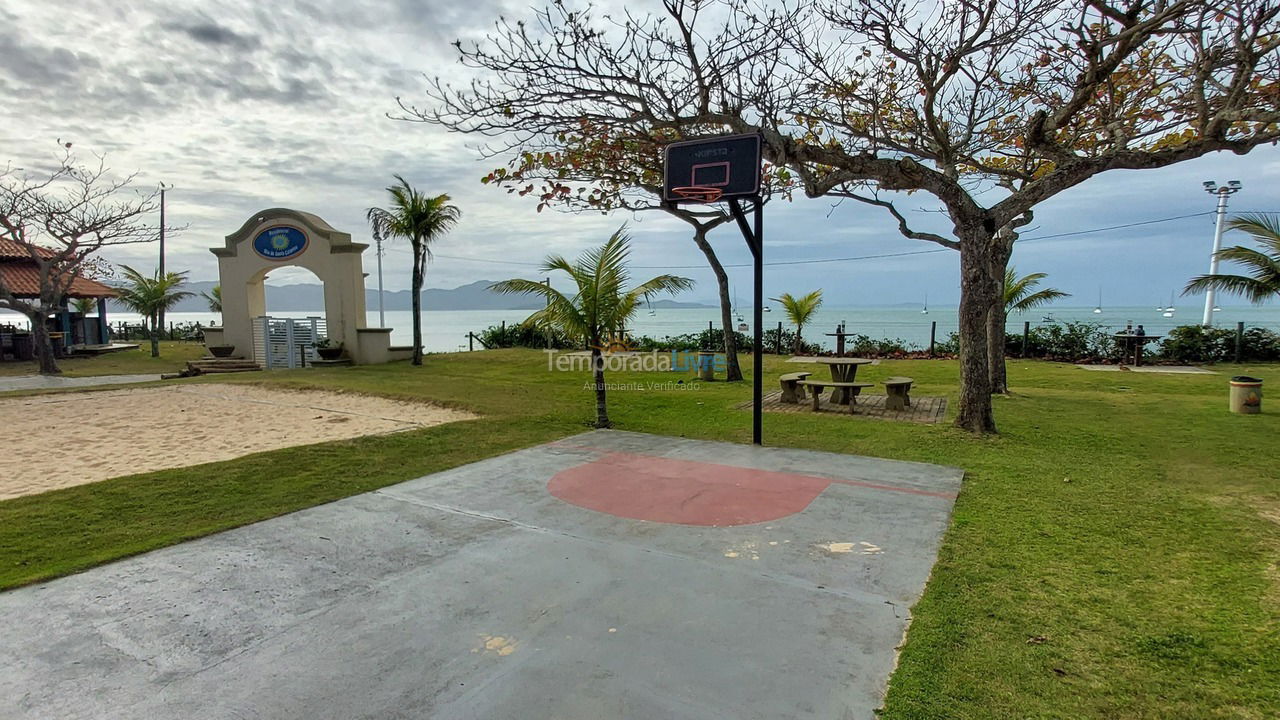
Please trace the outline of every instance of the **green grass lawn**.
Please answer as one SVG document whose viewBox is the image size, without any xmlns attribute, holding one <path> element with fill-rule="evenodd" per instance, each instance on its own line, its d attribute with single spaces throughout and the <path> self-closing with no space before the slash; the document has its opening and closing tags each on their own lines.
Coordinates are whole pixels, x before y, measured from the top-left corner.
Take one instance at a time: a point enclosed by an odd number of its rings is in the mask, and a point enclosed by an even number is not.
<svg viewBox="0 0 1280 720">
<path fill-rule="evenodd" d="M 968 473 L 931 579 L 915 614 L 882 718 L 1280 718 L 1280 451 L 1280 406 L 1258 417 L 1226 413 L 1228 376 L 1245 372 L 1280 383 L 1280 366 L 1225 366 L 1214 376 L 1087 372 L 1068 365 L 1013 360 L 1008 368 L 1014 395 L 996 399 L 1001 436 L 980 439 L 944 425 L 919 425 L 806 414 L 765 414 L 765 443 L 962 466 Z M 263 453 L 225 462 L 138 475 L 0 503 L 0 587 L 14 587 L 142 551 L 364 491 L 587 429 L 594 407 L 587 375 L 548 372 L 542 352 L 508 350 L 429 356 L 421 369 L 406 364 L 248 374 L 212 380 L 333 389 L 428 400 L 480 412 L 483 419 L 410 432 Z M 687 390 L 621 391 L 610 394 L 610 414 L 619 429 L 749 443 L 750 413 L 736 407 L 750 397 L 750 383 L 706 383 Z M 916 395 L 955 395 L 957 368 L 954 361 L 897 361 L 861 370 L 858 377 L 912 376 Z M 678 374 L 616 373 L 609 382 L 669 382 Z M 768 357 L 766 377 L 805 368 Z"/>
<path fill-rule="evenodd" d="M 185 367 L 187 361 L 197 359 L 205 355 L 204 345 L 195 342 L 165 341 L 160 342 L 160 358 L 150 357 L 150 343 L 143 341 L 138 349 L 115 352 L 93 357 L 59 359 L 58 364 L 64 375 L 70 377 L 103 375 L 174 373 Z M 3 361 L 0 365 L 0 377 L 35 374 L 39 371 L 35 362 Z"/>
</svg>

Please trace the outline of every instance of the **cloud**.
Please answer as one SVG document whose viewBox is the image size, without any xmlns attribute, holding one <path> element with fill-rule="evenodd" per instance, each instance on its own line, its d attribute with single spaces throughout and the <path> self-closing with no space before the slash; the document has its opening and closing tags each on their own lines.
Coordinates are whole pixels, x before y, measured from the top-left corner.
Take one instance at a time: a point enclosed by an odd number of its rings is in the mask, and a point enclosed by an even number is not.
<svg viewBox="0 0 1280 720">
<path fill-rule="evenodd" d="M 229 46 L 242 49 L 251 47 L 255 43 L 255 39 L 248 35 L 243 35 L 208 19 L 183 22 L 179 21 L 166 23 L 162 26 L 167 29 L 182 32 L 198 42 L 210 45 L 221 46 Z"/>
<path fill-rule="evenodd" d="M 398 172 L 429 194 L 448 192 L 463 211 L 463 223 L 441 242 L 427 282 L 438 287 L 536 273 L 536 264 L 551 251 L 573 256 L 627 222 L 635 238 L 633 261 L 640 266 L 692 266 L 677 271 L 700 281 L 694 297 L 711 301 L 714 282 L 684 223 L 658 213 L 572 214 L 534 211 L 534 203 L 478 183 L 497 161 L 479 160 L 476 139 L 452 135 L 432 126 L 388 119 L 398 97 L 421 99 L 423 74 L 463 81 L 469 71 L 456 65 L 451 40 L 482 37 L 500 16 L 528 16 L 528 0 L 487 0 L 427 6 L 418 0 L 358 4 L 337 0 L 302 0 L 273 3 L 227 0 L 214 13 L 158 0 L 105 4 L 7 0 L 0 16 L 0 160 L 30 167 L 53 156 L 55 138 L 72 139 L 81 153 L 105 153 L 113 169 L 138 173 L 141 187 L 167 181 L 171 222 L 190 226 L 168 244 L 169 262 L 199 280 L 216 278 L 216 261 L 208 251 L 258 209 L 284 205 L 314 212 L 361 241 L 368 241 L 363 212 L 387 201 L 384 189 Z M 1049 271 L 1052 284 L 1093 302 L 1100 283 L 1115 302 L 1152 303 L 1206 267 L 1212 227 L 1205 216 L 1070 238 L 1019 243 L 1013 259 L 1023 271 Z M 1280 200 L 1271 188 L 1280 172 L 1280 149 L 1263 148 L 1246 157 L 1220 155 L 1158 171 L 1109 173 L 1042 204 L 1028 237 L 1212 210 L 1212 200 L 1199 189 L 1202 179 L 1242 179 L 1246 189 L 1232 199 L 1232 209 L 1280 210 Z M 807 265 L 776 265 L 766 269 L 767 294 L 825 288 L 832 304 L 919 302 L 927 291 L 931 304 L 944 305 L 958 298 L 957 255 L 951 252 Z M 799 197 L 793 203 L 771 203 L 765 214 L 767 262 L 917 252 L 935 246 L 902 238 L 882 209 Z M 951 225 L 930 200 L 918 194 L 899 201 L 914 226 L 947 234 Z M 725 263 L 746 264 L 751 258 L 734 225 L 714 230 L 711 240 Z M 409 280 L 401 245 L 393 244 L 387 258 L 388 288 L 403 289 Z M 155 247 L 122 248 L 112 259 L 144 265 L 155 255 Z M 729 272 L 743 300 L 749 295 L 750 269 L 733 267 Z"/>
</svg>

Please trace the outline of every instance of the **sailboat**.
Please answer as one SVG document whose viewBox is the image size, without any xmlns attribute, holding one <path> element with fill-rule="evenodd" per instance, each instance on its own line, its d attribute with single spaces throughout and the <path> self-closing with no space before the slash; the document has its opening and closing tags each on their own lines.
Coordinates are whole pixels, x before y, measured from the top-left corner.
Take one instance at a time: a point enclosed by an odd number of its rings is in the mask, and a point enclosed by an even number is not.
<svg viewBox="0 0 1280 720">
<path fill-rule="evenodd" d="M 744 322 L 744 317 L 738 307 L 736 291 L 734 295 L 733 307 L 736 317 L 737 321 L 740 323 Z"/>
<path fill-rule="evenodd" d="M 927 292 L 924 297 L 924 301 L 921 313 L 927 315 L 929 312 L 927 305 Z"/>
<path fill-rule="evenodd" d="M 1162 316 L 1167 318 L 1169 317 L 1173 317 L 1175 312 L 1174 300 L 1174 296 L 1172 290 L 1171 292 L 1170 301 L 1168 306 L 1165 309 Z"/>
<path fill-rule="evenodd" d="M 656 313 L 652 307 L 648 299 L 646 299 L 646 305 L 648 308 L 648 316 L 656 316 Z"/>
<path fill-rule="evenodd" d="M 1098 298 L 1098 303 L 1092 312 L 1095 314 L 1102 314 L 1103 310 L 1101 305 L 1102 295 L 1101 287 L 1099 287 Z"/>
</svg>

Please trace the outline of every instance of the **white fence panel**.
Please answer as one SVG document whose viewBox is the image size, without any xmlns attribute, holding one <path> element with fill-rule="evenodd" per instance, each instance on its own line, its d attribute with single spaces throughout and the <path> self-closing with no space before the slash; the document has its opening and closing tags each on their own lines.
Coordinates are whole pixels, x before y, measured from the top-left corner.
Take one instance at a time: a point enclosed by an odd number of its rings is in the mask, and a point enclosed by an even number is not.
<svg viewBox="0 0 1280 720">
<path fill-rule="evenodd" d="M 255 358 L 263 369 L 290 369 L 304 367 L 316 358 L 315 344 L 327 334 L 325 319 L 319 317 L 295 318 L 283 318 L 263 316 L 255 319 Z"/>
</svg>

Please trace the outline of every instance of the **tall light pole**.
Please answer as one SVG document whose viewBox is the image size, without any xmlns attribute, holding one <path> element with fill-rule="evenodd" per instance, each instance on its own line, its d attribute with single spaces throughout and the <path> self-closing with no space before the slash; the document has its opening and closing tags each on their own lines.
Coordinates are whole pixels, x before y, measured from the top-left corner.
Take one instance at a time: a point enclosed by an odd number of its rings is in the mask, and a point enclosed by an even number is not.
<svg viewBox="0 0 1280 720">
<path fill-rule="evenodd" d="M 1225 186 L 1219 186 L 1213 181 L 1204 181 L 1203 186 L 1205 191 L 1218 196 L 1216 224 L 1213 246 L 1210 262 L 1209 275 L 1216 275 L 1218 268 L 1218 254 L 1221 249 L 1221 241 L 1229 195 L 1233 194 L 1242 189 L 1242 183 L 1237 180 L 1232 180 Z M 1207 327 L 1212 325 L 1213 313 L 1215 298 L 1215 290 L 1211 288 L 1206 291 L 1206 296 L 1202 324 Z"/>
<path fill-rule="evenodd" d="M 379 320 L 379 328 L 386 328 L 385 318 L 383 278 L 383 267 L 382 263 L 383 251 L 383 239 L 380 232 L 374 232 L 376 247 L 378 282 Z"/>
<path fill-rule="evenodd" d="M 158 277 L 164 278 L 165 274 L 165 246 L 166 224 L 166 213 L 165 194 L 168 189 L 173 189 L 172 185 L 161 182 L 159 186 L 160 188 L 160 213 L 159 246 Z M 158 317 L 158 330 L 163 332 L 165 325 L 165 312 L 161 310 Z"/>
<path fill-rule="evenodd" d="M 175 189 L 173 185 L 159 182 L 160 200 L 159 255 L 159 261 L 158 266 L 160 275 L 163 276 L 165 272 L 165 251 L 166 229 L 166 194 L 167 190 Z"/>
</svg>

